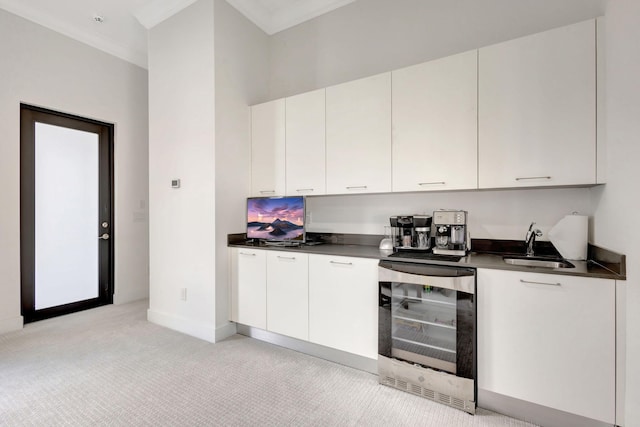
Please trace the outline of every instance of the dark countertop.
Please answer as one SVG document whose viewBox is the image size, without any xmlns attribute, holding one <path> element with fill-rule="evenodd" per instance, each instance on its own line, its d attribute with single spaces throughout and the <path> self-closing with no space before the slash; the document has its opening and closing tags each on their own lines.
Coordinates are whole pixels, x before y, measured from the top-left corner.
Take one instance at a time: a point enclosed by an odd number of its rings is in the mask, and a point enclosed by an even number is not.
<svg viewBox="0 0 640 427">
<path fill-rule="evenodd" d="M 237 243 L 227 245 L 230 247 L 237 247 L 278 251 L 295 252 L 313 254 L 354 257 L 380 259 L 387 256 L 381 251 L 377 247 L 361 245 L 349 244 L 345 245 L 341 244 L 330 244 L 330 243 L 311 246 L 304 245 L 287 247 L 263 245 Z"/>
<path fill-rule="evenodd" d="M 363 240 L 356 238 L 346 238 L 330 239 L 339 243 L 333 243 L 329 242 L 316 245 L 304 245 L 291 247 L 271 246 L 246 242 L 240 235 L 229 235 L 228 246 L 278 251 L 295 252 L 313 254 L 381 259 L 429 264 L 433 264 L 516 271 L 547 274 L 552 274 L 601 278 L 616 280 L 626 280 L 624 265 L 624 257 L 616 264 L 611 264 L 610 259 L 616 255 L 601 248 L 593 247 L 588 248 L 590 255 L 602 255 L 603 250 L 606 260 L 570 261 L 576 268 L 560 268 L 528 267 L 506 264 L 502 257 L 508 254 L 471 252 L 457 262 L 437 259 L 424 260 L 399 256 L 388 258 L 394 252 L 390 250 L 380 250 L 377 245 L 370 244 L 375 241 L 379 242 L 381 236 L 372 236 Z"/>
</svg>

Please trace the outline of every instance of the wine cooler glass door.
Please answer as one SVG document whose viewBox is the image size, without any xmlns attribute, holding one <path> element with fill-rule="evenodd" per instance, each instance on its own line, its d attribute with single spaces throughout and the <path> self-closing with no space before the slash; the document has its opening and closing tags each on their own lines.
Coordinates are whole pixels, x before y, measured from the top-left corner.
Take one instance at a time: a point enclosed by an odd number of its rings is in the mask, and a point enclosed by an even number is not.
<svg viewBox="0 0 640 427">
<path fill-rule="evenodd" d="M 429 286 L 394 282 L 392 286 L 391 319 L 392 356 L 423 365 L 456 374 L 456 367 L 457 291 Z"/>
</svg>

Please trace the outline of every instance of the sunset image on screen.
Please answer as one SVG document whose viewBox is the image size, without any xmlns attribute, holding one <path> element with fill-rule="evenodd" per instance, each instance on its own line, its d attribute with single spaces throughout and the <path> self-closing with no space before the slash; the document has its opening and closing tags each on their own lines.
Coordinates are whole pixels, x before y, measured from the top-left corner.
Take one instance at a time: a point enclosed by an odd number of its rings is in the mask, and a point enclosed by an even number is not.
<svg viewBox="0 0 640 427">
<path fill-rule="evenodd" d="M 282 198 L 262 198 L 248 199 L 247 204 L 247 238 L 253 238 L 279 240 L 302 239 L 304 232 L 304 199 L 301 197 L 284 197 Z"/>
</svg>

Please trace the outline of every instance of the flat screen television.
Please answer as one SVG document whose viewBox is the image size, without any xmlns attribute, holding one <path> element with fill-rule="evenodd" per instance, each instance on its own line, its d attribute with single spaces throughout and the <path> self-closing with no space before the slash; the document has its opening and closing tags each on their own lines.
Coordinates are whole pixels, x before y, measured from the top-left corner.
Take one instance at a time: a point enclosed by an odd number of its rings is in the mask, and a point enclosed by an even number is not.
<svg viewBox="0 0 640 427">
<path fill-rule="evenodd" d="M 267 243 L 274 243 L 279 242 L 288 243 L 303 243 L 305 240 L 305 200 L 304 196 L 291 196 L 289 197 L 256 197 L 247 199 L 247 238 L 264 240 Z"/>
</svg>

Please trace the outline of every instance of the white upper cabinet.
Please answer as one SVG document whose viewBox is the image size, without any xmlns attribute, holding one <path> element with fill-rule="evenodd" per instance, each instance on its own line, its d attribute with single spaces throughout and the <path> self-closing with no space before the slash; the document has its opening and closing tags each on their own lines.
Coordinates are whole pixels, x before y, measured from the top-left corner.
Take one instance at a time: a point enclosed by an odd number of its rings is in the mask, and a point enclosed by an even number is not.
<svg viewBox="0 0 640 427">
<path fill-rule="evenodd" d="M 596 44 L 595 21 L 591 20 L 479 49 L 479 188 L 490 188 L 596 184 Z"/>
<path fill-rule="evenodd" d="M 327 193 L 334 194 L 381 192 L 391 192 L 391 72 L 326 88 L 326 125 Z"/>
<path fill-rule="evenodd" d="M 286 195 L 320 195 L 326 193 L 325 172 L 325 89 L 318 90 L 286 98 Z"/>
<path fill-rule="evenodd" d="M 418 191 L 460 189 L 477 189 L 477 50 L 464 53 L 420 64 L 392 72 L 392 103 L 393 191 Z"/>
<path fill-rule="evenodd" d="M 251 111 L 252 136 L 251 163 L 252 167 L 251 192 L 252 196 L 272 196 L 285 194 L 285 99 L 277 100 L 252 106 Z"/>
</svg>

